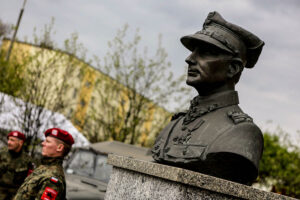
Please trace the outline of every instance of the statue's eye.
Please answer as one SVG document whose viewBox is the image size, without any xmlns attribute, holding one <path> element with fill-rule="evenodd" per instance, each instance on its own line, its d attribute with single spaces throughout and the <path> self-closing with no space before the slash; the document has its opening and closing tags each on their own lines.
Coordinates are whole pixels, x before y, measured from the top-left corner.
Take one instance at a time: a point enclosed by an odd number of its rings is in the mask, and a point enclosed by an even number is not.
<svg viewBox="0 0 300 200">
<path fill-rule="evenodd" d="M 222 52 L 218 49 L 213 47 L 209 49 L 210 54 L 214 55 L 218 55 Z"/>
</svg>

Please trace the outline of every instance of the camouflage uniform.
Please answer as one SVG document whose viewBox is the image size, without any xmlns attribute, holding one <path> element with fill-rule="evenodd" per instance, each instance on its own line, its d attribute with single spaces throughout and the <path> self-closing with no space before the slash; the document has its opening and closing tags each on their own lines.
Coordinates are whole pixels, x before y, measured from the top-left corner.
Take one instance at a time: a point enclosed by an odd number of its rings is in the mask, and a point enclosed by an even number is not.
<svg viewBox="0 0 300 200">
<path fill-rule="evenodd" d="M 10 151 L 6 147 L 0 150 L 0 200 L 3 200 L 12 199 L 28 174 L 30 169 L 32 169 L 32 165 L 30 156 L 28 155 L 23 151 L 18 152 L 18 153 Z"/>
<path fill-rule="evenodd" d="M 18 190 L 14 200 L 37 200 L 44 199 L 51 200 L 58 199 L 56 200 L 65 199 L 66 191 L 66 186 L 64 173 L 62 165 L 63 159 L 62 157 L 51 158 L 49 157 L 44 157 L 40 166 L 36 168 L 32 174 L 26 178 L 24 182 Z"/>
</svg>

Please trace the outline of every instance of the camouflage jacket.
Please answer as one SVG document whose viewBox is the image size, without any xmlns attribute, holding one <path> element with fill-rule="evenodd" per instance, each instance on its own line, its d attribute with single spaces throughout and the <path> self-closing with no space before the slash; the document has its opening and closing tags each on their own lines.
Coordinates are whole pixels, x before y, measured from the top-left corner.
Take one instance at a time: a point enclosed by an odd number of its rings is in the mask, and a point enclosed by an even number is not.
<svg viewBox="0 0 300 200">
<path fill-rule="evenodd" d="M 5 199 L 11 199 L 15 194 L 18 189 L 24 181 L 24 180 L 29 173 L 32 168 L 31 156 L 27 155 L 24 151 L 22 151 L 18 153 L 12 152 L 7 149 L 7 147 L 6 147 L 0 150 L 0 200 Z"/>
<path fill-rule="evenodd" d="M 53 200 L 65 200 L 66 190 L 65 177 L 62 165 L 63 157 L 55 158 L 44 157 L 42 160 L 42 164 L 34 170 L 34 171 L 31 175 L 27 177 L 17 192 L 16 197 L 15 195 L 14 200 L 38 200 L 42 199 Z"/>
</svg>

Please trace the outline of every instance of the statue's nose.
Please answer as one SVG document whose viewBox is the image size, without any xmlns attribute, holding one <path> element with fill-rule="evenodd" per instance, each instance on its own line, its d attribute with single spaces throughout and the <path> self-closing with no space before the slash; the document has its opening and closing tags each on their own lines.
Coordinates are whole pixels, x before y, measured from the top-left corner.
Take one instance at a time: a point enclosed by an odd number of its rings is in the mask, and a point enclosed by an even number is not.
<svg viewBox="0 0 300 200">
<path fill-rule="evenodd" d="M 196 63 L 195 59 L 194 58 L 192 53 L 191 55 L 186 58 L 185 61 L 188 65 L 195 65 Z"/>
</svg>

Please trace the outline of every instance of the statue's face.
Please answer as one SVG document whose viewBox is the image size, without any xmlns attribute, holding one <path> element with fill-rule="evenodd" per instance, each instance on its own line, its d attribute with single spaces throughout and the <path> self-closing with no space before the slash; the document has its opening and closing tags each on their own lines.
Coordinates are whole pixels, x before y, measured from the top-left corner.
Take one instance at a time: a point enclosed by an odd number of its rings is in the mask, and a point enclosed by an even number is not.
<svg viewBox="0 0 300 200">
<path fill-rule="evenodd" d="M 185 60 L 188 64 L 188 70 L 186 83 L 194 87 L 199 87 L 220 84 L 225 83 L 228 78 L 227 73 L 228 75 L 229 65 L 233 56 L 215 47 L 207 45 L 207 46 L 196 47 L 192 53 Z"/>
</svg>

